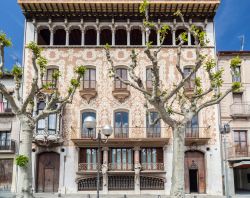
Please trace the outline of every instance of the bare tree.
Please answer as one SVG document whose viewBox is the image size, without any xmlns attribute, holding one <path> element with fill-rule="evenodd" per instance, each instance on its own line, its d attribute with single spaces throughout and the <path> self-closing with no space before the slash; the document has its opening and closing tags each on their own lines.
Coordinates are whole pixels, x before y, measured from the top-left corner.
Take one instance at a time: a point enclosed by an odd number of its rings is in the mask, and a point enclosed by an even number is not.
<svg viewBox="0 0 250 198">
<path fill-rule="evenodd" d="M 32 192 L 32 161 L 31 157 L 32 141 L 33 134 L 36 124 L 38 121 L 47 117 L 51 114 L 56 114 L 62 111 L 66 104 L 71 103 L 76 90 L 80 83 L 80 79 L 84 74 L 85 70 L 85 66 L 79 66 L 75 68 L 76 78 L 71 79 L 67 95 L 61 96 L 57 89 L 51 89 L 54 85 L 50 82 L 46 84 L 43 80 L 44 72 L 48 61 L 41 55 L 42 49 L 37 46 L 33 41 L 27 47 L 32 53 L 33 79 L 27 94 L 24 99 L 20 93 L 22 72 L 22 68 L 15 66 L 13 67 L 12 72 L 15 82 L 15 87 L 13 95 L 0 80 L 0 91 L 9 102 L 15 115 L 19 118 L 21 125 L 20 139 L 19 156 L 16 157 L 16 162 L 19 167 L 18 172 L 18 197 L 29 198 L 33 197 Z M 12 44 L 3 32 L 0 35 L 0 76 L 4 76 L 4 49 Z M 36 102 L 42 93 L 45 97 L 45 108 L 35 116 L 32 112 L 36 111 Z M 51 75 L 55 81 L 61 76 L 59 70 Z"/>
<path fill-rule="evenodd" d="M 144 0 L 140 7 L 140 12 L 145 15 L 144 26 L 146 33 L 146 39 L 147 43 L 145 47 L 144 52 L 152 64 L 151 72 L 152 74 L 152 90 L 150 91 L 145 87 L 141 78 L 141 77 L 136 74 L 135 70 L 138 65 L 138 53 L 133 49 L 131 53 L 131 64 L 128 69 L 129 71 L 130 80 L 125 80 L 115 73 L 115 64 L 112 59 L 111 55 L 110 46 L 106 45 L 105 51 L 107 59 L 111 66 L 110 72 L 110 76 L 120 80 L 123 83 L 132 87 L 144 95 L 146 102 L 153 106 L 159 113 L 159 118 L 151 122 L 156 123 L 161 119 L 172 129 L 173 139 L 173 150 L 171 196 L 181 198 L 185 197 L 184 180 L 184 154 L 185 132 L 186 126 L 192 119 L 196 115 L 204 108 L 217 104 L 231 92 L 240 88 L 241 84 L 238 82 L 234 82 L 230 88 L 223 93 L 221 93 L 220 88 L 223 82 L 222 77 L 223 71 L 217 69 L 215 60 L 202 53 L 202 50 L 208 43 L 205 32 L 200 30 L 190 23 L 186 23 L 183 16 L 179 10 L 174 14 L 179 17 L 183 26 L 192 34 L 195 40 L 194 48 L 196 53 L 196 57 L 191 72 L 186 76 L 181 66 L 181 61 L 183 45 L 187 40 L 187 33 L 183 33 L 177 38 L 179 42 L 177 49 L 177 62 L 175 66 L 177 70 L 181 80 L 169 88 L 161 86 L 159 73 L 158 56 L 161 51 L 163 43 L 169 29 L 170 28 L 166 25 L 161 26 L 160 35 L 160 46 L 152 48 L 151 43 L 149 41 L 150 28 L 155 27 L 154 23 L 149 21 L 148 8 L 148 4 L 147 0 Z M 195 85 L 193 93 L 191 95 L 187 95 L 185 91 L 185 84 L 189 82 L 195 75 Z M 206 76 L 199 76 L 197 72 L 200 70 L 205 70 L 209 79 L 210 85 L 208 88 L 201 82 Z M 242 61 L 238 58 L 234 58 L 231 62 L 231 70 L 235 73 L 234 69 Z"/>
</svg>

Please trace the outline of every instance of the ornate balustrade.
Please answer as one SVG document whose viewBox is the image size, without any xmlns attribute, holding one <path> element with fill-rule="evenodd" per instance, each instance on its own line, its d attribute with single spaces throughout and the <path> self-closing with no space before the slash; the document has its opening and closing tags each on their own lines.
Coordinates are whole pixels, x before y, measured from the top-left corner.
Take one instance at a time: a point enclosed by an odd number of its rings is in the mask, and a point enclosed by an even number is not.
<svg viewBox="0 0 250 198">
<path fill-rule="evenodd" d="M 164 163 L 142 163 L 141 166 L 142 171 L 145 170 L 162 170 L 163 172 L 164 168 Z"/>
<path fill-rule="evenodd" d="M 194 144 L 198 145 L 202 145 L 207 144 L 210 138 L 211 138 L 210 133 L 211 127 L 187 127 L 185 130 L 185 142 L 186 146 L 189 146 Z"/>
<path fill-rule="evenodd" d="M 228 157 L 227 155 L 228 159 L 239 158 L 250 158 L 250 145 L 248 145 L 245 147 L 234 146 L 227 148 L 227 149 Z"/>
<path fill-rule="evenodd" d="M 128 171 L 132 171 L 134 168 L 134 164 L 124 163 L 109 163 L 109 170 Z"/>
<path fill-rule="evenodd" d="M 78 170 L 79 172 L 84 171 L 97 171 L 98 167 L 98 164 L 96 163 L 79 163 L 78 166 Z M 101 167 L 103 166 L 99 165 L 99 169 L 101 169 Z"/>
</svg>

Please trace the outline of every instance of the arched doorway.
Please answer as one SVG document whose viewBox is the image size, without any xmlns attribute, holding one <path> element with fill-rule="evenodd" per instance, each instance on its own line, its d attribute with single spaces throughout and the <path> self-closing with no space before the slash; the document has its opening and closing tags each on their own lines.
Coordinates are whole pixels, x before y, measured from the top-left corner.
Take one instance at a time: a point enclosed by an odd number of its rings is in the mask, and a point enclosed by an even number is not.
<svg viewBox="0 0 250 198">
<path fill-rule="evenodd" d="M 186 193 L 205 193 L 206 191 L 206 179 L 205 162 L 204 155 L 202 152 L 198 151 L 187 151 L 185 154 L 185 189 Z"/>
<path fill-rule="evenodd" d="M 59 177 L 60 159 L 60 155 L 54 152 L 46 152 L 38 155 L 37 164 L 37 192 L 56 192 L 58 191 L 59 183 Z"/>
</svg>

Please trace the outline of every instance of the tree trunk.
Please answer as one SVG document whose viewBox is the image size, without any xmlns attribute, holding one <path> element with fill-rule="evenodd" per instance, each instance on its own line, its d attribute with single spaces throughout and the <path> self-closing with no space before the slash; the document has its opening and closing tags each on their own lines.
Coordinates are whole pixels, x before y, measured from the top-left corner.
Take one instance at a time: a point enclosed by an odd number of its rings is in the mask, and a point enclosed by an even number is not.
<svg viewBox="0 0 250 198">
<path fill-rule="evenodd" d="M 172 170 L 172 176 L 171 183 L 172 181 L 171 188 L 171 196 L 177 198 L 184 198 L 185 196 L 185 190 L 184 171 L 184 147 L 185 127 L 183 126 L 176 126 L 172 128 L 173 132 L 173 151 Z"/>
<path fill-rule="evenodd" d="M 34 127 L 30 122 L 28 118 L 24 117 L 21 116 L 19 119 L 21 123 L 20 143 L 19 151 L 19 155 L 23 155 L 28 157 L 29 161 L 26 167 L 18 167 L 18 178 L 17 185 L 18 183 L 17 190 L 17 197 L 20 198 L 33 198 L 32 185 L 32 157 L 31 153 L 32 147 L 32 143 L 33 131 Z"/>
</svg>

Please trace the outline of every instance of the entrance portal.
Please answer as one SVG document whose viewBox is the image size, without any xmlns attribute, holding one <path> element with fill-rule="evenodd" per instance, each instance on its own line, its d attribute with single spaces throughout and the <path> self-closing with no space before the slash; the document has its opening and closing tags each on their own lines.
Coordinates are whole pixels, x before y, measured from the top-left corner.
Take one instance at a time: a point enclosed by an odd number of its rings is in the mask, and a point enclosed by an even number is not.
<svg viewBox="0 0 250 198">
<path fill-rule="evenodd" d="M 205 164 L 204 155 L 202 152 L 198 151 L 187 151 L 185 154 L 185 189 L 186 193 L 205 193 L 206 191 L 206 183 Z"/>
<path fill-rule="evenodd" d="M 60 159 L 60 155 L 56 153 L 52 152 L 47 152 L 46 153 L 42 153 L 38 156 L 37 179 L 37 192 L 56 192 L 58 191 L 59 183 L 59 177 Z"/>
<path fill-rule="evenodd" d="M 238 194 L 250 194 L 250 168 L 234 168 L 234 176 L 235 192 Z"/>
</svg>

